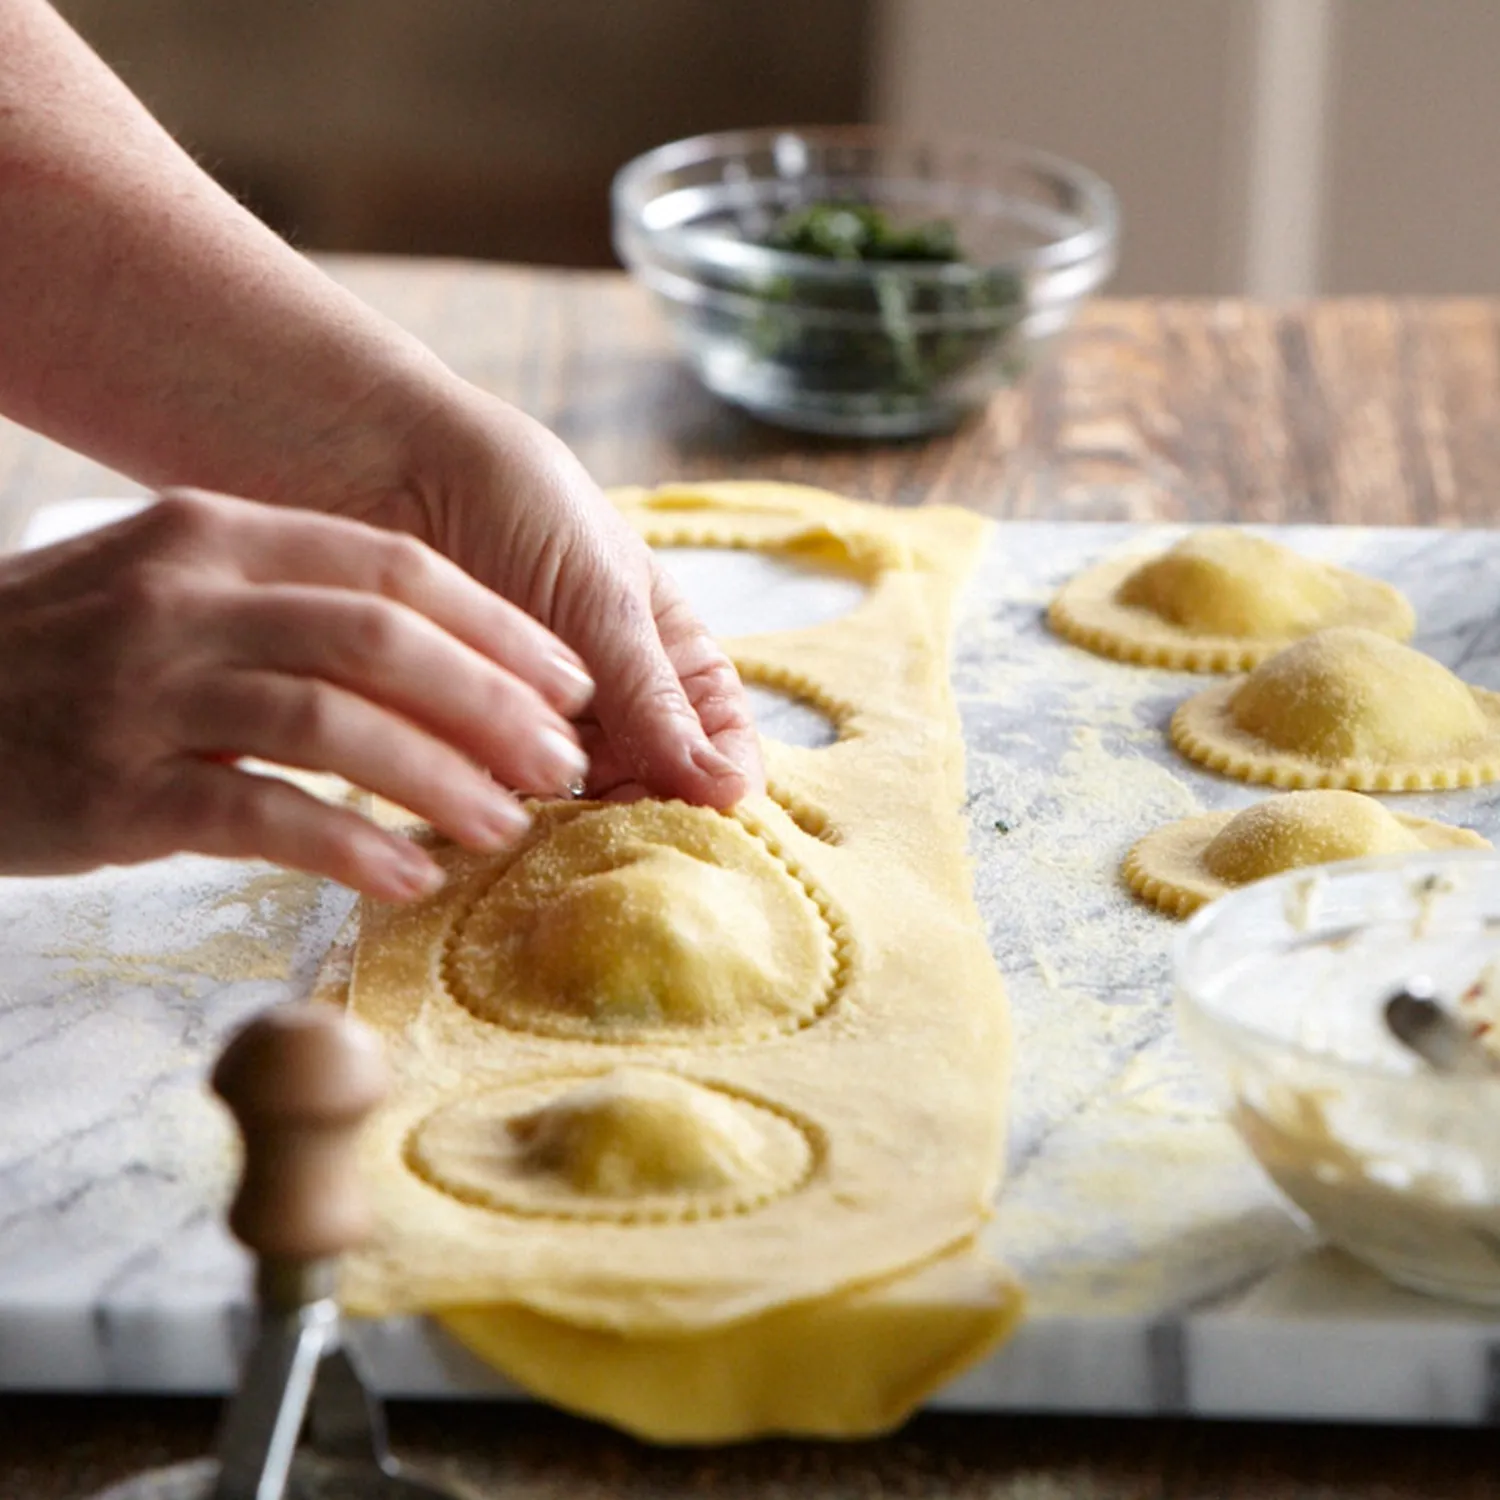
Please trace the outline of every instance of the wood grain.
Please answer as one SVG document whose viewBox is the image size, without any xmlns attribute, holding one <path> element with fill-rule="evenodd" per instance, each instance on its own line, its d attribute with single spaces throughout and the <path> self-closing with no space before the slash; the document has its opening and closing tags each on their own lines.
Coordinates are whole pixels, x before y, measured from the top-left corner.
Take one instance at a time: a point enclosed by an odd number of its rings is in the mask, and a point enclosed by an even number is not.
<svg viewBox="0 0 1500 1500">
<path fill-rule="evenodd" d="M 325 263 L 338 280 L 429 342 L 461 373 L 554 426 L 605 484 L 730 476 L 795 479 L 892 504 L 955 502 L 1004 517 L 1298 521 L 1376 524 L 1488 525 L 1500 514 L 1500 302 L 1349 300 L 1276 308 L 1224 301 L 1098 301 L 1026 395 L 1003 394 L 957 434 L 918 443 L 866 444 L 810 439 L 763 426 L 709 397 L 676 357 L 666 328 L 649 300 L 621 274 L 548 271 L 467 263 L 334 258 Z M 0 506 L 8 512 L 73 495 L 134 492 L 122 479 L 14 427 L 0 426 Z"/>
<path fill-rule="evenodd" d="M 1005 394 L 957 435 L 913 444 L 869 445 L 806 440 L 753 423 L 707 396 L 677 360 L 656 311 L 622 275 L 341 258 L 328 264 L 338 279 L 428 341 L 463 374 L 552 424 L 606 484 L 727 476 L 789 478 L 900 506 L 945 500 L 1012 517 L 1491 525 L 1500 513 L 1500 303 L 1360 300 L 1274 309 L 1231 302 L 1098 302 L 1026 397 Z M 1203 1424 L 923 1418 L 896 1439 L 861 1446 L 770 1444 L 726 1454 L 662 1454 L 545 1412 L 442 1407 L 399 1412 L 395 1435 L 416 1457 L 447 1462 L 483 1495 L 519 1500 L 670 1500 L 691 1495 L 819 1500 L 919 1496 L 926 1500 L 1408 1500 L 1474 1500 L 1494 1493 L 1492 1438 L 1480 1433 L 1396 1432 Z M 69 1500 L 142 1464 L 202 1451 L 211 1439 L 211 1409 L 198 1403 L 0 1397 L 0 1494 Z M 11 529 L 30 507 L 71 496 L 133 493 L 125 481 L 20 429 L 0 424 L 0 516 Z"/>
</svg>

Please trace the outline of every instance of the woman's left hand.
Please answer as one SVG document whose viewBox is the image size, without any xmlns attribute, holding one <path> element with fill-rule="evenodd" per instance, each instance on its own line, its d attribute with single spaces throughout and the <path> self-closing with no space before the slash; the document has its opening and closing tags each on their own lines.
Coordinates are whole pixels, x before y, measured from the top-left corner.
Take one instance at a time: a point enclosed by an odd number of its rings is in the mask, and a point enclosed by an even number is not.
<svg viewBox="0 0 1500 1500">
<path fill-rule="evenodd" d="M 527 611 L 579 653 L 595 682 L 597 691 L 579 733 L 591 760 L 588 794 L 613 800 L 652 793 L 725 809 L 765 784 L 750 708 L 735 669 L 639 537 L 629 528 L 565 444 L 544 427 L 498 400 L 473 391 L 457 416 L 445 409 L 413 436 L 419 479 L 409 492 L 348 507 L 362 519 L 415 532 L 491 588 Z"/>
</svg>

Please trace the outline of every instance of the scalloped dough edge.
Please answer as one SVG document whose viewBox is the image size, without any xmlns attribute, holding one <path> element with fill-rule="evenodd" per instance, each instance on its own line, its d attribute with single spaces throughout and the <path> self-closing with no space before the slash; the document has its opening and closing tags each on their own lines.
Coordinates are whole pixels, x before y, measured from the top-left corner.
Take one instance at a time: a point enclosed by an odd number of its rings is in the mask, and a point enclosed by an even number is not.
<svg viewBox="0 0 1500 1500">
<path fill-rule="evenodd" d="M 1120 867 L 1121 879 L 1134 896 L 1173 918 L 1183 919 L 1237 887 L 1223 881 L 1202 869 L 1184 869 L 1190 859 L 1200 859 L 1209 842 L 1244 808 L 1198 814 L 1160 826 L 1137 840 L 1125 855 Z M 1465 827 L 1393 812 L 1396 821 L 1420 838 L 1428 849 L 1493 847 L 1488 839 Z M 1168 852 L 1168 859 L 1157 862 L 1163 852 Z"/>
<path fill-rule="evenodd" d="M 1063 584 L 1047 607 L 1047 623 L 1056 635 L 1093 654 L 1130 665 L 1207 674 L 1249 671 L 1309 634 L 1262 639 L 1221 636 L 1197 636 L 1143 610 L 1128 609 L 1115 603 L 1114 596 L 1127 576 L 1168 549 L 1145 554 L 1111 558 L 1088 568 Z M 1403 593 L 1383 580 L 1329 563 L 1350 593 L 1388 606 L 1389 619 L 1383 624 L 1366 617 L 1324 620 L 1317 628 L 1356 623 L 1400 641 L 1409 640 L 1415 629 L 1415 612 Z"/>
<path fill-rule="evenodd" d="M 1185 758 L 1234 780 L 1292 790 L 1321 788 L 1393 793 L 1444 790 L 1484 785 L 1500 780 L 1500 693 L 1467 684 L 1492 727 L 1490 735 L 1479 742 L 1474 754 L 1436 762 L 1400 762 L 1384 764 L 1359 758 L 1327 763 L 1281 751 L 1272 751 L 1228 720 L 1228 704 L 1240 678 L 1208 688 L 1183 702 L 1171 717 L 1170 742 Z"/>
</svg>

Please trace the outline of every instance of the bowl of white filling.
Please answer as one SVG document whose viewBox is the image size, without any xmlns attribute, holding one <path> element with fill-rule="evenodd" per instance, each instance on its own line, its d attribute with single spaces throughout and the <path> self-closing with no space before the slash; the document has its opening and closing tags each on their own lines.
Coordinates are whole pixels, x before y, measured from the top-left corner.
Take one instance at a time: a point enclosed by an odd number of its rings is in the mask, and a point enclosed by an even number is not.
<svg viewBox="0 0 1500 1500">
<path fill-rule="evenodd" d="M 1239 889 L 1200 911 L 1179 937 L 1174 959 L 1177 1018 L 1184 1039 L 1207 1070 L 1239 1135 L 1281 1192 L 1332 1242 L 1398 1284 L 1432 1294 L 1500 1306 L 1500 853 L 1463 850 L 1355 861 L 1294 871 Z M 1385 1017 L 1391 995 L 1424 980 L 1471 1041 L 1472 1072 L 1440 1072 L 1396 1038 Z"/>
</svg>

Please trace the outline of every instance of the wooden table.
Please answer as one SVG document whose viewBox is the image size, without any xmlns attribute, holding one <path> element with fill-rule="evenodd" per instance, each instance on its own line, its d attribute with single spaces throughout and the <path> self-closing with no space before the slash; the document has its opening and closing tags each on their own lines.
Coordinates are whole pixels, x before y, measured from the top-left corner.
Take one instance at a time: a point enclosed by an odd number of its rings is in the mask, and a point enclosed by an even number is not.
<svg viewBox="0 0 1500 1500">
<path fill-rule="evenodd" d="M 444 264 L 335 260 L 329 268 L 351 288 L 423 336 L 460 371 L 554 426 L 605 484 L 729 476 L 790 478 L 897 505 L 946 500 L 1005 515 L 1070 519 L 1211 519 L 1482 526 L 1500 516 L 1500 303 L 1352 301 L 1273 310 L 1238 303 L 1102 302 L 1092 308 L 1057 362 L 1037 380 L 1029 403 L 1006 397 L 952 438 L 880 447 L 811 440 L 760 427 L 707 397 L 674 358 L 657 316 L 624 278 Z M 409 1407 L 393 1413 L 396 1445 L 500 1500 L 751 1500 L 1312 1500 L 1477 1500 L 1500 1493 L 1494 1438 L 1485 1434 L 1036 1419 L 921 1418 L 890 1440 L 865 1445 L 773 1444 L 704 1454 L 653 1452 L 600 1429 L 531 1408 Z M 135 1467 L 203 1451 L 210 1440 L 214 1407 L 207 1403 L 0 1397 L 0 1498 L 71 1500 Z M 31 506 L 71 496 L 133 493 L 124 481 L 19 429 L 0 425 L 0 516 L 11 531 Z"/>
</svg>

